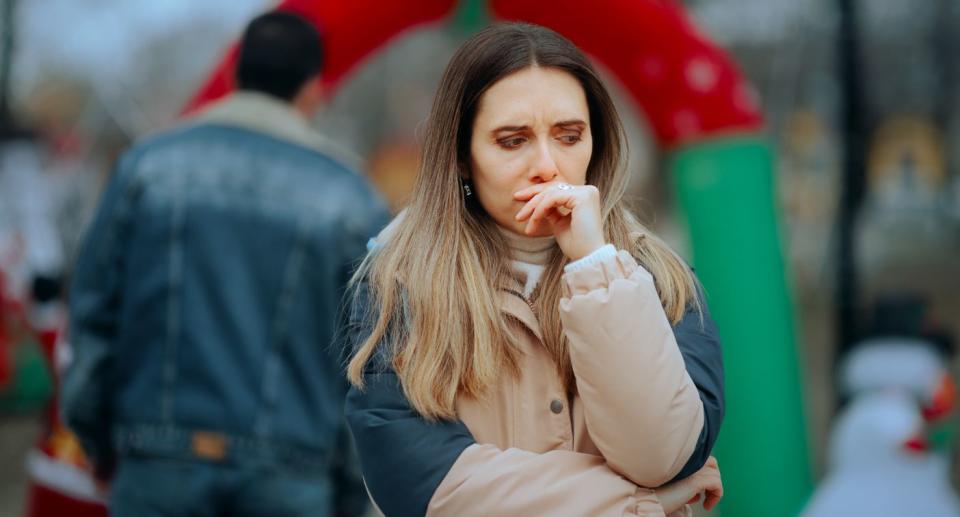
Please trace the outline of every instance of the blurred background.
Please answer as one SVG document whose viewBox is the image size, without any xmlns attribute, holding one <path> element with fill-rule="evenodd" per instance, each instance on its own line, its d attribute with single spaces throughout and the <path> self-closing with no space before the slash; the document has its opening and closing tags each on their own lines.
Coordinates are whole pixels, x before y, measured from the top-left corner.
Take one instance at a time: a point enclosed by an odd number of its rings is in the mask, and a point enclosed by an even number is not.
<svg viewBox="0 0 960 517">
<path fill-rule="evenodd" d="M 751 305 L 711 299 L 724 341 L 731 423 L 723 428 L 718 449 L 729 496 L 717 515 L 794 515 L 816 494 L 830 490 L 843 461 L 842 417 L 857 397 L 872 390 L 909 392 L 922 418 L 920 442 L 912 427 L 896 445 L 940 462 L 923 484 L 953 491 L 958 475 L 953 402 L 954 340 L 960 333 L 960 101 L 960 4 L 949 0 L 688 0 L 678 3 L 701 38 L 726 55 L 747 84 L 764 122 L 748 132 L 769 164 L 776 275 L 783 275 L 788 340 L 740 347 L 732 320 Z M 65 316 L 59 296 L 100 191 L 117 156 L 136 139 L 172 125 L 228 53 L 247 20 L 276 4 L 268 0 L 84 0 L 0 0 L 0 87 L 3 117 L 0 144 L 29 141 L 29 153 L 8 153 L 0 162 L 0 457 L 0 516 L 25 515 L 31 487 L 43 481 L 37 453 L 79 458 L 49 412 L 54 388 L 56 330 Z M 315 127 L 355 156 L 395 211 L 402 207 L 416 170 L 418 131 L 429 110 L 432 95 L 447 60 L 469 34 L 497 17 L 483 2 L 460 1 L 445 18 L 406 29 L 363 58 L 341 80 Z M 724 286 L 709 246 L 697 244 L 698 202 L 688 178 L 712 156 L 696 146 L 728 144 L 725 132 L 696 132 L 689 138 L 664 138 L 629 82 L 598 62 L 615 96 L 630 137 L 631 196 L 644 220 L 704 273 L 708 295 Z M 760 472 L 761 464 L 738 471 L 741 458 L 761 455 L 735 436 L 749 419 L 785 452 L 757 460 L 780 465 L 779 480 Z M 738 233 L 735 205 L 753 200 L 713 199 L 712 225 Z M 738 499 L 733 487 L 750 486 L 755 499 L 779 482 L 794 485 L 778 504 Z M 711 83 L 711 68 L 686 67 L 687 81 Z M 768 349 L 780 350 L 788 365 L 771 365 L 762 357 Z M 787 394 L 772 402 L 764 398 L 766 378 L 780 384 L 768 389 Z M 723 158 L 723 175 L 739 175 L 738 162 Z M 624 35 L 621 46 L 643 45 Z M 793 434 L 779 433 L 777 425 L 789 426 Z"/>
</svg>

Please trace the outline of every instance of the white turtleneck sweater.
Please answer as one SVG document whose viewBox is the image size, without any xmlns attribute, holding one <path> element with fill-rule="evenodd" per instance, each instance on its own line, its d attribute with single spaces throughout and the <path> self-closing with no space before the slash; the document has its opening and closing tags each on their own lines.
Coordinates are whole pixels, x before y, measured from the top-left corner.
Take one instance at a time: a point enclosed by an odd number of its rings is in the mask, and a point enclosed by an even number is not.
<svg viewBox="0 0 960 517">
<path fill-rule="evenodd" d="M 523 235 L 498 227 L 505 238 L 512 255 L 511 260 L 511 265 L 518 278 L 523 285 L 523 296 L 529 298 L 536 287 L 544 271 L 552 249 L 556 242 L 554 236 L 538 237 L 531 237 Z M 565 272 L 577 270 L 616 254 L 616 250 L 613 245 L 607 244 L 584 257 L 565 266 Z"/>
<path fill-rule="evenodd" d="M 523 297 L 529 298 L 542 276 L 556 240 L 553 236 L 541 237 L 531 237 L 523 235 L 498 227 L 506 241 L 511 253 L 511 267 L 523 286 Z"/>
</svg>

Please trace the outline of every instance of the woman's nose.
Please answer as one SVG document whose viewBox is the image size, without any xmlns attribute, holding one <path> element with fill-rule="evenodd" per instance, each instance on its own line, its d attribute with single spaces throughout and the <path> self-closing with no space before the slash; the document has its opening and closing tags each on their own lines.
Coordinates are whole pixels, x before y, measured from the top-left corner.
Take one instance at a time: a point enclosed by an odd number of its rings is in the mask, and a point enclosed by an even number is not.
<svg viewBox="0 0 960 517">
<path fill-rule="evenodd" d="M 553 180 L 559 175 L 559 171 L 556 162 L 553 157 L 548 145 L 542 143 L 538 146 L 536 158 L 531 171 L 531 180 L 535 183 L 545 183 Z"/>
</svg>

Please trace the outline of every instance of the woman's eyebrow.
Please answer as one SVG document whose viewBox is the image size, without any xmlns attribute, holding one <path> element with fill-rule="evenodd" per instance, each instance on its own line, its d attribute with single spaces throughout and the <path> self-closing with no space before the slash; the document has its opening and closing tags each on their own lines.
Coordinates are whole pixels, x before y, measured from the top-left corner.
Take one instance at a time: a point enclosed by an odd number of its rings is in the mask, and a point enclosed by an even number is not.
<svg viewBox="0 0 960 517">
<path fill-rule="evenodd" d="M 575 126 L 586 127 L 587 123 L 582 120 L 578 119 L 569 119 L 571 120 L 566 120 L 555 123 L 554 126 L 557 127 Z"/>
<path fill-rule="evenodd" d="M 506 125 L 508 126 L 501 126 L 491 131 L 491 133 L 508 132 L 517 132 L 527 130 L 530 128 L 526 125 L 514 126 Z"/>
<path fill-rule="evenodd" d="M 527 125 L 506 125 L 495 128 L 490 132 L 493 134 L 504 132 L 518 132 L 527 130 L 531 127 Z M 570 119 L 557 122 L 552 126 L 557 127 L 561 127 L 574 126 L 585 127 L 588 125 L 585 121 L 578 119 Z"/>
</svg>

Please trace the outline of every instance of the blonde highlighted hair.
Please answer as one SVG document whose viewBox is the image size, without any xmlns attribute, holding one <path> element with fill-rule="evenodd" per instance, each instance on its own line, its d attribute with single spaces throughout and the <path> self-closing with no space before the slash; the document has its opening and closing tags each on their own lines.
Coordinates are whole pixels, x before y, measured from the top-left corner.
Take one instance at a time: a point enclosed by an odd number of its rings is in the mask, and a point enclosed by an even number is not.
<svg viewBox="0 0 960 517">
<path fill-rule="evenodd" d="M 623 199 L 628 180 L 625 161 L 626 146 L 623 128 L 610 96 L 585 56 L 570 42 L 552 30 L 530 24 L 506 23 L 493 25 L 474 35 L 459 48 L 444 71 L 426 127 L 418 176 L 404 217 L 396 221 L 377 249 L 369 254 L 353 278 L 366 280 L 372 330 L 358 346 L 348 366 L 348 378 L 362 390 L 364 369 L 375 353 L 386 353 L 412 406 L 428 419 L 454 418 L 456 396 L 481 397 L 505 375 L 519 375 L 519 352 L 509 319 L 498 304 L 500 289 L 509 282 L 509 250 L 494 222 L 475 201 L 464 196 L 460 183 L 469 176 L 469 153 L 472 128 L 480 98 L 499 79 L 530 66 L 552 67 L 568 72 L 581 83 L 587 98 L 594 144 L 586 181 L 600 190 L 606 242 L 631 253 L 653 275 L 663 308 L 671 322 L 679 321 L 689 305 L 698 306 L 696 280 L 687 266 L 663 241 L 644 228 L 630 212 Z M 563 267 L 568 261 L 556 246 L 532 300 L 540 321 L 544 343 L 569 391 L 576 388 L 559 313 Z"/>
</svg>

